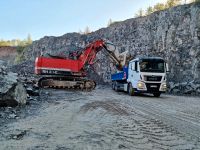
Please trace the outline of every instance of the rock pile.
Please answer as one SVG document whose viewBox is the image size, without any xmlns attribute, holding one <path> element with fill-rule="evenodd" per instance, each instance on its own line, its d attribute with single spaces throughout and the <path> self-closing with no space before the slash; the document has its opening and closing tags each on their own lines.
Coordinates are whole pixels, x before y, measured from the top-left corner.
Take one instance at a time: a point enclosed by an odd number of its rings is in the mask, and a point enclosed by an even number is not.
<svg viewBox="0 0 200 150">
<path fill-rule="evenodd" d="M 23 84 L 18 81 L 18 78 L 16 73 L 8 72 L 7 73 L 6 68 L 1 66 L 0 71 L 0 106 L 6 107 L 4 106 L 9 106 L 13 107 L 18 105 L 22 105 L 26 104 L 27 97 L 27 93 L 25 88 L 24 88 Z"/>
<path fill-rule="evenodd" d="M 173 82 L 169 82 L 169 93 L 174 94 L 178 94 L 182 95 L 183 94 L 196 95 L 200 95 L 200 83 L 189 82 L 179 83 L 174 84 Z"/>
<path fill-rule="evenodd" d="M 34 61 L 26 60 L 28 61 L 21 62 L 23 63 L 13 65 L 8 68 L 7 69 L 7 70 L 21 75 L 22 76 L 26 77 L 28 76 L 32 76 L 34 73 Z"/>
</svg>

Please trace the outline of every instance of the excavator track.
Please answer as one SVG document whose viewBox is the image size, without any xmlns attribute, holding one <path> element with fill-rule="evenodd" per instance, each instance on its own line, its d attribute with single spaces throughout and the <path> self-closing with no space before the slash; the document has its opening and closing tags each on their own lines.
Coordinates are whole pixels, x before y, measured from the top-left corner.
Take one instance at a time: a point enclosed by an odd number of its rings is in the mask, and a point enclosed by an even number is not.
<svg viewBox="0 0 200 150">
<path fill-rule="evenodd" d="M 58 77 L 42 77 L 38 82 L 38 86 L 42 88 L 49 88 L 66 89 L 77 89 L 81 90 L 90 91 L 94 89 L 95 89 L 96 85 L 95 81 L 91 80 L 89 80 L 81 78 L 74 78 Z"/>
</svg>

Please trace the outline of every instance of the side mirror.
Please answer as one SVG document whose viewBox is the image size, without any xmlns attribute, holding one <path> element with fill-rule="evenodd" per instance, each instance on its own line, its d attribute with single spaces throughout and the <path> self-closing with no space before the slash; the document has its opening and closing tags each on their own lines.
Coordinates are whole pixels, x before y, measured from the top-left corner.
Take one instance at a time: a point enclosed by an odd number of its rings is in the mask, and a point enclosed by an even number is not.
<svg viewBox="0 0 200 150">
<path fill-rule="evenodd" d="M 138 62 L 136 60 L 135 65 L 135 71 L 138 72 Z"/>
<path fill-rule="evenodd" d="M 169 70 L 169 66 L 167 62 L 166 65 L 166 72 L 169 73 L 170 71 Z"/>
<path fill-rule="evenodd" d="M 133 63 L 131 63 L 131 70 L 134 71 L 135 71 L 135 64 Z"/>
</svg>

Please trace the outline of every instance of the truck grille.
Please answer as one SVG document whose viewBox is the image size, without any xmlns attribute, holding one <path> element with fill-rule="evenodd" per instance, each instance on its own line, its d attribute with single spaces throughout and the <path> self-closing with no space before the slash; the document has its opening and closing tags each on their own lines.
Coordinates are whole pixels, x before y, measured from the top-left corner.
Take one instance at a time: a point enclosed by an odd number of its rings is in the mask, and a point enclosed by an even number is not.
<svg viewBox="0 0 200 150">
<path fill-rule="evenodd" d="M 150 92 L 159 92 L 160 87 L 161 83 L 146 83 L 147 91 Z"/>
<path fill-rule="evenodd" d="M 144 76 L 144 80 L 147 81 L 161 81 L 162 80 L 162 76 Z"/>
</svg>

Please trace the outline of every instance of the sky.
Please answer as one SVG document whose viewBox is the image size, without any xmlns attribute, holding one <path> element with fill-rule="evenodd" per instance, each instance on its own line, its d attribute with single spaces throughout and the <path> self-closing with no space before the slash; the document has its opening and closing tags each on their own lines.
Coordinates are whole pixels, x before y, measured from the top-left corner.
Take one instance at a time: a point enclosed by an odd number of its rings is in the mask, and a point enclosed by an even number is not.
<svg viewBox="0 0 200 150">
<path fill-rule="evenodd" d="M 159 2 L 165 3 L 165 0 L 97 0 L 34 0 L 0 0 L 0 39 L 8 40 L 15 39 L 24 39 L 30 34 L 33 40 L 37 40 L 45 36 L 60 36 L 67 33 L 71 32 L 75 32 L 84 31 L 87 26 L 93 31 L 94 31 L 107 26 L 109 19 L 112 19 L 112 21 L 122 21 L 131 18 L 133 18 L 140 8 L 145 9 L 149 6 L 152 6 Z"/>
</svg>

